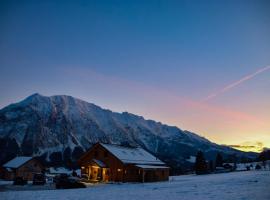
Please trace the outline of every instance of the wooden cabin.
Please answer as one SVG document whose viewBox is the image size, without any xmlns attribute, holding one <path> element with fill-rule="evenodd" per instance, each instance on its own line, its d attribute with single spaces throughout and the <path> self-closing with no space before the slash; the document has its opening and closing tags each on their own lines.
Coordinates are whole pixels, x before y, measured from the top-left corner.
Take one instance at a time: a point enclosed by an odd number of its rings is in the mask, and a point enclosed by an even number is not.
<svg viewBox="0 0 270 200">
<path fill-rule="evenodd" d="M 81 168 L 81 174 L 89 180 L 94 182 L 101 181 L 105 182 L 109 181 L 114 182 L 146 182 L 163 181 L 167 181 L 169 177 L 169 167 L 166 166 L 165 163 L 160 160 L 148 152 L 141 148 L 137 147 L 135 148 L 109 144 L 97 143 L 79 159 L 79 164 Z"/>
<path fill-rule="evenodd" d="M 15 158 L 9 161 L 1 167 L 1 178 L 5 179 L 6 180 L 12 180 L 16 177 L 21 177 L 26 180 L 31 181 L 33 180 L 33 175 L 36 173 L 41 173 L 44 171 L 44 167 L 40 162 L 35 159 L 31 157 L 15 157 Z"/>
</svg>

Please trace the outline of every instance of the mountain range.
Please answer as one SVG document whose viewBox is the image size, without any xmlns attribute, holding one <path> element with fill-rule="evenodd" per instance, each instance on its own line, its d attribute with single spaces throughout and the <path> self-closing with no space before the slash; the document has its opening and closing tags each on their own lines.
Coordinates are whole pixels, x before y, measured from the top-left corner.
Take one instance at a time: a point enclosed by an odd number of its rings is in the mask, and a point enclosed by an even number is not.
<svg viewBox="0 0 270 200">
<path fill-rule="evenodd" d="M 121 113 L 113 112 L 95 105 L 70 96 L 60 95 L 47 97 L 39 94 L 34 94 L 18 103 L 12 104 L 0 110 L 0 165 L 13 157 L 17 155 L 37 156 L 48 162 L 53 161 L 59 165 L 63 164 L 67 160 L 75 161 L 89 148 L 95 143 L 99 142 L 141 147 L 163 160 L 175 168 L 183 166 L 188 167 L 192 165 L 190 158 L 196 155 L 199 149 L 204 152 L 207 159 L 214 159 L 218 151 L 228 158 L 233 157 L 239 159 L 246 158 L 248 159 L 253 158 L 258 154 L 242 152 L 226 146 L 216 144 L 194 133 L 179 128 L 174 126 L 170 126 L 151 120 L 147 120 L 140 116 L 125 112 Z"/>
</svg>

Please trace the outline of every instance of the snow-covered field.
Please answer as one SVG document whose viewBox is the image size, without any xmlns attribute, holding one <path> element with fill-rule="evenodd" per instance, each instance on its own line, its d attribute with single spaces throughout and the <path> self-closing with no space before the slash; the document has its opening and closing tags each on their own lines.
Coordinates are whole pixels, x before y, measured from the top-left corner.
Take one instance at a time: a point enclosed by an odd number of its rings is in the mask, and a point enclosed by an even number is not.
<svg viewBox="0 0 270 200">
<path fill-rule="evenodd" d="M 114 184 L 98 185 L 82 189 L 60 190 L 25 191 L 16 191 L 0 192 L 0 200 L 29 200 L 33 199 L 38 200 L 48 199 L 53 200 L 65 199 L 70 200 L 83 200 L 87 199 L 110 200 L 178 200 L 194 200 L 192 199 L 201 200 L 215 199 L 230 200 L 270 200 L 270 171 L 247 171 L 245 172 L 237 172 L 220 174 L 204 175 L 199 176 L 193 175 L 177 176 L 171 177 L 169 182 L 150 183 L 140 184 L 130 184 L 126 183 L 122 184 Z"/>
</svg>

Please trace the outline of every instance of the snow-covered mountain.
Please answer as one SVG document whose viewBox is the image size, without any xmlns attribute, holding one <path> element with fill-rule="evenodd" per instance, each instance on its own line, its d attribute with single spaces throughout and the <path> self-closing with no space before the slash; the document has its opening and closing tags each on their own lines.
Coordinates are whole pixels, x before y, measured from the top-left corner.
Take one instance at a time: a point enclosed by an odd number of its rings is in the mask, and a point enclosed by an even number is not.
<svg viewBox="0 0 270 200">
<path fill-rule="evenodd" d="M 218 152 L 222 152 L 227 155 L 235 154 L 239 157 L 244 156 L 253 156 L 250 154 L 244 153 L 225 146 L 221 146 L 213 143 L 206 139 L 188 131 L 184 131 L 176 127 L 165 125 L 161 123 L 150 120 L 145 120 L 143 117 L 132 114 L 126 112 L 118 113 L 103 109 L 93 104 L 68 96 L 63 95 L 47 97 L 35 93 L 19 103 L 12 104 L 0 110 L 0 162 L 4 162 L 15 154 L 30 155 L 43 155 L 47 159 L 52 159 L 56 156 L 54 152 L 71 156 L 76 159 L 76 155 L 88 149 L 94 143 L 99 141 L 109 143 L 131 145 L 138 145 L 162 159 L 170 163 L 179 164 L 186 162 L 190 156 L 194 156 L 199 149 L 203 150 L 208 158 L 212 157 Z"/>
</svg>

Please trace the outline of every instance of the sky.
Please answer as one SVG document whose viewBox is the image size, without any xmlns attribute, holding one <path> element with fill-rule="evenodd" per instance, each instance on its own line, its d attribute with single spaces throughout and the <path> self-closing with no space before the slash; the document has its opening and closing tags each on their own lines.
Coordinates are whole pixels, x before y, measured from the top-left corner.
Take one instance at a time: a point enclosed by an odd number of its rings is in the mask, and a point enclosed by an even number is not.
<svg viewBox="0 0 270 200">
<path fill-rule="evenodd" d="M 231 145 L 240 149 L 258 151 L 265 147 L 270 147 L 270 7 L 270 1 L 257 0 L 179 1 L 139 1 L 59 1 L 24 1 L 2 0 L 0 6 L 0 108 L 23 99 L 36 92 L 47 96 L 64 94 L 73 96 L 117 112 L 127 111 L 167 124 L 177 126 L 184 130 L 190 130 L 219 144 Z"/>
</svg>

